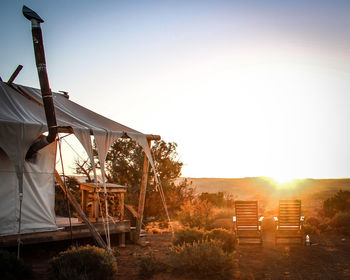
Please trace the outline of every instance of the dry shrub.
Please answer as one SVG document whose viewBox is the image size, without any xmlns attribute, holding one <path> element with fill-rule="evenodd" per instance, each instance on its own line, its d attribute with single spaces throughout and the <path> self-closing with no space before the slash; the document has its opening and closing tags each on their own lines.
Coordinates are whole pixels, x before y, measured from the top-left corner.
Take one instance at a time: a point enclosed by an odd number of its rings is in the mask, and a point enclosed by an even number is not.
<svg viewBox="0 0 350 280">
<path fill-rule="evenodd" d="M 330 223 L 329 223 L 332 228 L 339 232 L 343 234 L 350 235 L 350 212 L 339 212 L 331 219 Z"/>
<path fill-rule="evenodd" d="M 155 274 L 163 271 L 166 269 L 167 265 L 161 262 L 160 261 L 155 255 L 153 251 L 150 251 L 147 255 L 139 257 L 139 275 L 143 277 L 148 278 L 152 277 Z"/>
<path fill-rule="evenodd" d="M 319 227 L 321 223 L 319 219 L 315 217 L 309 217 L 311 218 L 306 218 L 305 223 L 317 228 Z"/>
<path fill-rule="evenodd" d="M 162 234 L 163 231 L 161 229 L 157 228 L 152 228 L 150 232 L 153 234 Z"/>
<path fill-rule="evenodd" d="M 304 232 L 306 234 L 314 234 L 319 235 L 320 233 L 321 224 L 320 220 L 315 217 L 309 217 L 311 218 L 306 218 L 306 219 L 303 226 Z"/>
<path fill-rule="evenodd" d="M 18 260 L 15 254 L 2 250 L 0 250 L 0 271 L 1 273 L 0 278 L 3 279 L 19 280 L 20 279 L 32 279 L 33 275 L 31 266 L 24 263 L 22 259 Z"/>
<path fill-rule="evenodd" d="M 205 231 L 201 229 L 195 228 L 184 228 L 175 232 L 175 237 L 173 241 L 173 245 L 182 245 L 186 243 L 188 244 L 205 242 L 209 240 L 215 240 L 221 242 L 222 248 L 225 252 L 233 252 L 236 243 L 236 239 L 234 234 L 225 229 L 221 228 L 217 228 L 210 231 Z"/>
<path fill-rule="evenodd" d="M 205 231 L 202 229 L 185 227 L 187 228 L 178 229 L 175 233 L 175 237 L 173 241 L 173 244 L 176 245 L 181 245 L 185 243 L 189 243 L 198 242 L 202 241 L 205 237 Z"/>
<path fill-rule="evenodd" d="M 169 227 L 169 221 L 167 220 L 161 220 L 159 223 L 159 228 L 164 229 L 168 229 Z"/>
<path fill-rule="evenodd" d="M 66 251 L 60 253 L 58 257 L 53 258 L 50 263 L 51 265 L 51 271 L 53 279 L 62 280 L 70 279 L 79 280 L 91 280 L 95 279 L 104 280 L 110 280 L 115 279 L 117 272 L 117 264 L 113 260 L 111 254 L 100 248 L 88 245 L 81 247 L 73 247 Z"/>
<path fill-rule="evenodd" d="M 232 219 L 234 215 L 234 209 L 232 208 L 221 208 L 216 210 L 218 211 L 215 214 L 214 218 L 217 219 L 230 219 L 232 223 Z"/>
<path fill-rule="evenodd" d="M 233 264 L 233 257 L 231 253 L 225 253 L 222 248 L 222 242 L 211 240 L 207 240 L 202 242 L 195 242 L 191 244 L 185 243 L 182 245 L 174 246 L 171 250 L 171 262 L 174 272 L 190 274 L 195 277 L 201 278 L 224 279 L 232 278 L 233 270 L 232 272 Z"/>
<path fill-rule="evenodd" d="M 227 230 L 232 230 L 233 228 L 233 224 L 232 217 L 230 218 L 221 218 L 213 220 L 211 224 L 207 227 L 208 229 L 223 228 Z"/>
<path fill-rule="evenodd" d="M 226 252 L 233 252 L 235 248 L 236 240 L 236 236 L 227 230 L 222 228 L 217 228 L 207 232 L 206 237 L 210 240 L 216 240 L 221 242 L 222 244 L 222 249 Z"/>
<path fill-rule="evenodd" d="M 323 202 L 323 211 L 326 217 L 330 217 L 331 218 L 335 216 L 338 212 L 350 212 L 350 191 L 344 191 L 340 190 L 333 196 L 329 198 Z"/>
<path fill-rule="evenodd" d="M 197 199 L 192 202 L 187 201 L 182 205 L 181 209 L 178 213 L 178 219 L 183 225 L 191 227 L 195 227 L 207 229 L 213 221 L 213 207 L 210 201 Z"/>
</svg>

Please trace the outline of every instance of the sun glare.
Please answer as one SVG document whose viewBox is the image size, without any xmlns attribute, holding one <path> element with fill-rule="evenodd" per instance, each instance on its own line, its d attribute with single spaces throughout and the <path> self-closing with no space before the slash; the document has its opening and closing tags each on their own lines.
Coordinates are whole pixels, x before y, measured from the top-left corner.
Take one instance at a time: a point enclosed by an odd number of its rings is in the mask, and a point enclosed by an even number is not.
<svg viewBox="0 0 350 280">
<path fill-rule="evenodd" d="M 274 176 L 273 179 L 274 181 L 280 185 L 281 185 L 285 186 L 290 184 L 291 183 L 296 179 L 290 176 L 277 175 L 279 176 Z"/>
</svg>

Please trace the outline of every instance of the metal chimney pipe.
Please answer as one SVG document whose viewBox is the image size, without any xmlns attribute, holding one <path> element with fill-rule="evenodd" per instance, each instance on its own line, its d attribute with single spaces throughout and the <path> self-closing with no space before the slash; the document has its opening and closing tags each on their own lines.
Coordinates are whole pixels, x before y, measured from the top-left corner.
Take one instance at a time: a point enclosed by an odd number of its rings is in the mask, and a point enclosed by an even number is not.
<svg viewBox="0 0 350 280">
<path fill-rule="evenodd" d="M 24 5 L 22 10 L 24 17 L 31 21 L 33 43 L 36 63 L 39 79 L 45 113 L 46 118 L 48 127 L 48 136 L 42 138 L 37 142 L 31 145 L 26 155 L 26 159 L 30 159 L 35 153 L 49 144 L 55 140 L 57 133 L 57 125 L 53 100 L 52 93 L 49 84 L 47 72 L 46 68 L 46 64 L 42 33 L 40 23 L 44 22 L 37 13 L 25 6 Z"/>
</svg>

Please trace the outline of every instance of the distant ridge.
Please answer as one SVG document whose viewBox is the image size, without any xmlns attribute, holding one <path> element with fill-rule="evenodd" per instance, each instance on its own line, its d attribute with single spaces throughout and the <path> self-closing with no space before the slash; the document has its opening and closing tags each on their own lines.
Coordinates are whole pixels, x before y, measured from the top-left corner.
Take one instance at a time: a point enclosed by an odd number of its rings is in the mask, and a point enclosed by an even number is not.
<svg viewBox="0 0 350 280">
<path fill-rule="evenodd" d="M 244 199 L 248 198 L 255 199 L 268 196 L 271 197 L 294 197 L 309 196 L 311 195 L 323 199 L 330 196 L 340 190 L 350 190 L 350 178 L 332 179 L 297 179 L 289 183 L 281 184 L 276 183 L 273 179 L 266 177 L 229 178 L 187 178 L 180 178 L 176 181 L 181 181 L 185 179 L 189 182 L 192 182 L 191 187 L 195 188 L 196 193 L 208 192 L 209 193 L 224 192 L 232 195 L 238 199 Z"/>
</svg>

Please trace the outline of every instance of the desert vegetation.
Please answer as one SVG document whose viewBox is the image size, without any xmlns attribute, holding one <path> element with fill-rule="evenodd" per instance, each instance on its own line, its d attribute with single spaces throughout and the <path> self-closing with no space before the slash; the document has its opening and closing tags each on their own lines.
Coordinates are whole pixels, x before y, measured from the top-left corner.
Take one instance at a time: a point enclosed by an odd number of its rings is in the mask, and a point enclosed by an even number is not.
<svg viewBox="0 0 350 280">
<path fill-rule="evenodd" d="M 350 191 L 340 190 L 332 196 L 323 201 L 322 207 L 316 215 L 315 214 L 306 219 L 305 231 L 306 233 L 319 234 L 322 232 L 337 232 L 341 234 L 348 235 L 350 234 Z"/>
<path fill-rule="evenodd" d="M 62 280 L 74 279 L 81 280 L 97 279 L 106 280 L 111 280 L 116 278 L 117 270 L 117 265 L 111 252 L 109 253 L 102 249 L 97 247 L 86 245 L 88 246 L 77 247 L 73 247 L 65 251 L 61 252 L 58 256 L 53 258 L 50 263 L 51 267 L 51 275 L 53 279 Z"/>
<path fill-rule="evenodd" d="M 157 141 L 151 149 L 160 180 L 163 187 L 169 212 L 175 232 L 174 238 L 170 238 L 170 224 L 166 218 L 158 188 L 154 181 L 154 175 L 150 169 L 145 208 L 145 230 L 149 236 L 169 236 L 169 242 L 161 249 L 147 248 L 143 254 L 135 253 L 134 263 L 137 267 L 137 278 L 151 278 L 158 274 L 167 275 L 165 279 L 180 278 L 225 279 L 239 276 L 236 239 L 233 230 L 232 217 L 234 213 L 234 200 L 247 200 L 251 199 L 259 201 L 259 213 L 265 216 L 263 223 L 263 232 L 274 232 L 273 218 L 277 213 L 279 199 L 297 198 L 302 200 L 303 213 L 306 217 L 304 224 L 304 234 L 310 235 L 313 241 L 328 233 L 346 236 L 350 234 L 350 180 L 297 180 L 282 187 L 276 185 L 274 181 L 268 178 L 222 179 L 180 179 L 182 163 L 177 160 L 176 144 Z M 107 157 L 106 179 L 110 182 L 128 186 L 126 202 L 136 208 L 138 201 L 138 193 L 142 175 L 143 151 L 133 140 L 123 139 L 114 143 Z M 60 254 L 51 261 L 52 273 L 55 279 L 68 279 L 93 276 L 95 272 L 89 270 L 90 263 L 94 262 L 94 271 L 101 270 L 100 279 L 114 279 L 117 272 L 116 264 L 111 262 L 111 258 L 103 250 L 93 247 L 71 248 Z M 76 173 L 86 176 L 86 181 L 92 181 L 92 170 L 87 161 L 76 160 Z M 64 216 L 68 214 L 64 194 L 57 188 L 56 199 L 56 213 Z M 78 182 L 72 177 L 67 177 L 69 187 L 79 202 L 80 198 L 77 186 Z M 99 168 L 99 163 L 96 157 L 96 164 Z"/>
</svg>

